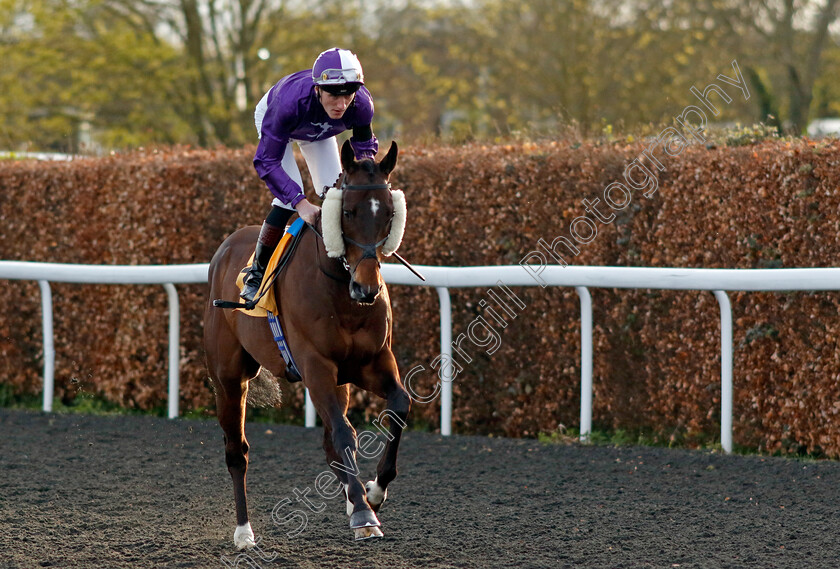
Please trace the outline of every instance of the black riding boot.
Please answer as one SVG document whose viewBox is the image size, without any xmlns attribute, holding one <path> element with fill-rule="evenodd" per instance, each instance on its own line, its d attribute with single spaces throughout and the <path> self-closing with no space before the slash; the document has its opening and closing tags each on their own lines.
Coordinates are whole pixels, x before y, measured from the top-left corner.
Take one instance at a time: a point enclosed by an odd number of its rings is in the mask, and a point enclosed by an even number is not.
<svg viewBox="0 0 840 569">
<path fill-rule="evenodd" d="M 268 262 L 283 234 L 286 222 L 294 212 L 277 207 L 273 207 L 267 218 L 262 225 L 258 239 L 253 263 L 244 281 L 243 289 L 240 294 L 241 298 L 248 302 L 252 302 L 256 295 L 262 282 Z"/>
</svg>

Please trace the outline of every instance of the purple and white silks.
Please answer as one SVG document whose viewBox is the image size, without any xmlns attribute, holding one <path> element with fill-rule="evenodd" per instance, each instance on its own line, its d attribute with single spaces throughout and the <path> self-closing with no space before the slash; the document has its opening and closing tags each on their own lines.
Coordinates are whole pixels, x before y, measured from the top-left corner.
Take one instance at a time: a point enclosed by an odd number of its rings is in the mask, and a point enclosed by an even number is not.
<svg viewBox="0 0 840 569">
<path fill-rule="evenodd" d="M 267 92 L 255 109 L 255 122 L 260 139 L 254 159 L 254 167 L 275 197 L 274 204 L 291 209 L 304 198 L 300 173 L 294 160 L 290 143 L 294 141 L 298 143 L 312 175 L 314 187 L 320 192 L 325 185 L 331 186 L 340 175 L 341 169 L 335 135 L 352 128 L 370 126 L 374 110 L 372 96 L 364 86 L 359 89 L 352 104 L 341 119 L 330 119 L 316 95 L 310 69 L 285 76 Z M 378 141 L 373 135 L 369 140 L 361 141 L 350 139 L 356 158 L 372 158 L 378 150 Z"/>
</svg>

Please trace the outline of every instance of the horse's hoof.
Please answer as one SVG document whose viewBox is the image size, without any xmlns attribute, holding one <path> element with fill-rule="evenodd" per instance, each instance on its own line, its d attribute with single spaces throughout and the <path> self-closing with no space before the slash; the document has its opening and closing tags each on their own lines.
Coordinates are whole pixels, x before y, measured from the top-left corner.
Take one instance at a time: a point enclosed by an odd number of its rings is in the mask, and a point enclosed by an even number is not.
<svg viewBox="0 0 840 569">
<path fill-rule="evenodd" d="M 241 550 L 254 548 L 256 544 L 254 534 L 249 522 L 245 524 L 237 527 L 234 534 L 234 542 L 237 549 Z"/>
<path fill-rule="evenodd" d="M 387 498 L 387 489 L 382 489 L 378 483 L 378 479 L 374 479 L 376 480 L 368 481 L 365 485 L 368 502 L 371 506 L 376 511 Z"/>
<path fill-rule="evenodd" d="M 385 536 L 379 527 L 370 527 L 368 528 L 364 528 L 354 529 L 354 537 L 356 541 L 364 540 L 374 538 L 380 538 Z"/>
<path fill-rule="evenodd" d="M 350 525 L 351 529 L 378 527 L 381 525 L 375 513 L 369 510 L 361 510 L 353 513 L 350 517 Z"/>
</svg>

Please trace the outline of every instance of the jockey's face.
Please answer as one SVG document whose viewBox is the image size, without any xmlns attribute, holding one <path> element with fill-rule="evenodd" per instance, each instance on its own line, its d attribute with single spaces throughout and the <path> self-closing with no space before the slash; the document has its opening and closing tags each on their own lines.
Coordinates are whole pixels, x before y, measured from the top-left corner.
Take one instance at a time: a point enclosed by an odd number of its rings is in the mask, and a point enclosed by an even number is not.
<svg viewBox="0 0 840 569">
<path fill-rule="evenodd" d="M 320 96 L 320 101 L 329 117 L 332 119 L 341 119 L 355 97 L 355 93 L 343 95 L 333 95 L 322 89 L 318 89 Z"/>
</svg>

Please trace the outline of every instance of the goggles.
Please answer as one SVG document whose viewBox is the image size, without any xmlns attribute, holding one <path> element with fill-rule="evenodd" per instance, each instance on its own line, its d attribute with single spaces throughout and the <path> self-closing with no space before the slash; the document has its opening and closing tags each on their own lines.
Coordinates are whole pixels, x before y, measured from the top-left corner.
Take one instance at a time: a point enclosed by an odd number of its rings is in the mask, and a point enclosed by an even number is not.
<svg viewBox="0 0 840 569">
<path fill-rule="evenodd" d="M 347 83 L 355 83 L 364 84 L 364 77 L 360 70 L 350 68 L 348 69 L 325 69 L 315 80 L 315 84 L 320 85 L 341 85 Z"/>
</svg>

